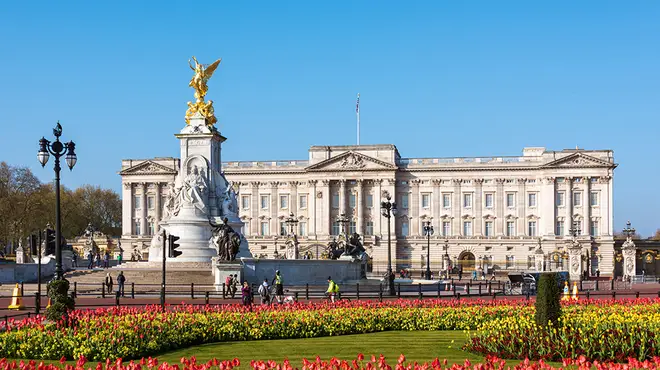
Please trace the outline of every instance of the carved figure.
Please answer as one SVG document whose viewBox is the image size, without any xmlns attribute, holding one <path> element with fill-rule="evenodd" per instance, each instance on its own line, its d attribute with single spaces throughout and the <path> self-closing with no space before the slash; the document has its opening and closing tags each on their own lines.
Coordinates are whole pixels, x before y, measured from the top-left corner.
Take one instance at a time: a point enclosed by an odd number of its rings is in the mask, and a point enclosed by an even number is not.
<svg viewBox="0 0 660 370">
<path fill-rule="evenodd" d="M 353 233 L 349 238 L 346 244 L 345 250 L 343 254 L 346 255 L 356 257 L 361 255 L 365 250 L 360 241 L 361 237 L 358 233 Z"/>
<path fill-rule="evenodd" d="M 211 223 L 214 229 L 211 240 L 211 244 L 214 246 L 218 253 L 218 257 L 222 260 L 229 261 L 233 261 L 238 253 L 241 240 L 240 235 L 234 231 L 228 223 L 227 217 L 225 217 L 222 224 L 218 225 Z"/>
<path fill-rule="evenodd" d="M 291 234 L 293 235 L 289 235 L 285 243 L 286 247 L 286 258 L 289 259 L 297 259 L 298 257 L 298 247 L 299 243 L 295 234 Z"/>
<path fill-rule="evenodd" d="M 183 182 L 181 189 L 178 190 L 179 194 L 179 202 L 191 204 L 201 212 L 206 213 L 206 208 L 204 200 L 204 196 L 208 188 L 208 183 L 203 173 L 199 171 L 198 167 L 195 165 L 186 177 Z"/>
<path fill-rule="evenodd" d="M 175 187 L 174 183 L 170 183 L 168 193 L 166 199 L 164 210 L 165 211 L 164 218 L 165 221 L 173 216 L 176 216 L 179 212 L 181 204 L 180 201 L 180 196 L 179 192 L 180 190 Z"/>
<path fill-rule="evenodd" d="M 194 72 L 194 74 L 190 81 L 189 86 L 196 90 L 195 91 L 194 95 L 196 99 L 195 103 L 189 102 L 188 104 L 189 108 L 186 114 L 186 121 L 189 125 L 189 120 L 194 114 L 198 112 L 206 118 L 207 125 L 211 126 L 217 122 L 217 120 L 214 115 L 213 101 L 204 102 L 204 98 L 208 91 L 207 83 L 222 60 L 220 58 L 208 66 L 198 62 L 196 58 L 193 55 L 192 59 L 195 63 L 194 67 L 189 59 L 189 66 Z"/>
<path fill-rule="evenodd" d="M 329 259 L 335 260 L 337 259 L 343 254 L 344 250 L 339 244 L 335 238 L 328 243 L 324 255 L 326 255 L 328 260 Z"/>
<path fill-rule="evenodd" d="M 358 156 L 353 153 L 351 153 L 351 154 L 343 158 L 342 162 L 340 163 L 340 167 L 348 169 L 353 168 L 362 168 L 366 165 L 361 157 Z"/>
<path fill-rule="evenodd" d="M 223 198 L 222 203 L 223 217 L 230 217 L 234 218 L 238 216 L 238 207 L 237 194 L 231 185 L 227 184 Z"/>
</svg>

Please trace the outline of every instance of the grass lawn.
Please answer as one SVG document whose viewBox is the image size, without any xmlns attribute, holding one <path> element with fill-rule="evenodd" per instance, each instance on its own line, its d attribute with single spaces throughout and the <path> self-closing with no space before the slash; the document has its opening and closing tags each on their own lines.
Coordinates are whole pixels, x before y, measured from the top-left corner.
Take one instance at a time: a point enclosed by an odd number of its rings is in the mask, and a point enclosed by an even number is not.
<svg viewBox="0 0 660 370">
<path fill-rule="evenodd" d="M 216 343 L 191 347 L 161 354 L 156 356 L 161 362 L 178 363 L 181 357 L 197 356 L 198 362 L 206 361 L 215 357 L 222 360 L 237 357 L 242 361 L 242 365 L 248 365 L 250 360 L 275 360 L 279 362 L 288 357 L 294 367 L 301 367 L 303 357 L 313 361 L 318 354 L 325 361 L 333 357 L 350 360 L 356 358 L 358 353 L 363 353 L 367 359 L 372 354 L 383 354 L 391 366 L 395 365 L 399 355 L 404 354 L 408 361 L 429 362 L 436 358 L 446 359 L 451 363 L 463 363 L 466 358 L 472 361 L 482 361 L 483 357 L 462 351 L 461 348 L 467 338 L 462 331 L 391 331 L 377 333 L 302 339 L 268 340 Z"/>
</svg>

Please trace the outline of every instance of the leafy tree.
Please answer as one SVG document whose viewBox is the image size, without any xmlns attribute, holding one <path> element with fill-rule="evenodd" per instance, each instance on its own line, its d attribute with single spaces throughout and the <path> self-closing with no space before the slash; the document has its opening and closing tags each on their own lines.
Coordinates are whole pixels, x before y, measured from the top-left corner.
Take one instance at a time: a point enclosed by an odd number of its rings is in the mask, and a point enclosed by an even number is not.
<svg viewBox="0 0 660 370">
<path fill-rule="evenodd" d="M 561 313 L 560 297 L 561 293 L 558 273 L 542 273 L 539 279 L 537 291 L 537 297 L 535 305 L 536 309 L 535 320 L 538 325 L 544 327 L 551 323 L 555 328 Z"/>
</svg>

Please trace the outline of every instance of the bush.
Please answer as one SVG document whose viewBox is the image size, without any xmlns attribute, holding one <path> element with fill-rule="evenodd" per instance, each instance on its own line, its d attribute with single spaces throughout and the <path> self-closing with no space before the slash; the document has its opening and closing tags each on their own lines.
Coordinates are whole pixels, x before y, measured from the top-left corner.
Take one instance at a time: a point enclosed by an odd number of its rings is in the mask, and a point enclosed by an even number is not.
<svg viewBox="0 0 660 370">
<path fill-rule="evenodd" d="M 550 323 L 555 327 L 561 315 L 560 297 L 561 293 L 559 286 L 558 275 L 555 273 L 545 273 L 540 275 L 538 286 L 537 297 L 535 306 L 536 310 L 535 317 L 536 324 L 541 327 L 546 327 Z"/>
<path fill-rule="evenodd" d="M 69 282 L 65 279 L 60 280 L 54 280 L 48 283 L 47 294 L 50 299 L 50 305 L 46 311 L 46 319 L 53 321 L 58 321 L 64 319 L 67 321 L 68 317 L 68 311 L 74 309 L 75 305 L 74 299 L 68 296 Z"/>
</svg>

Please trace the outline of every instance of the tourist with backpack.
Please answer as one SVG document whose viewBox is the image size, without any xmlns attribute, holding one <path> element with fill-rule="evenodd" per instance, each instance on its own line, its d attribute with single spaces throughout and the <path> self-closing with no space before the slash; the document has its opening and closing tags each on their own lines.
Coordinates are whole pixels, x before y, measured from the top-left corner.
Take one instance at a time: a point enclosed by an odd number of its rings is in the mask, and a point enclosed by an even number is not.
<svg viewBox="0 0 660 370">
<path fill-rule="evenodd" d="M 329 297 L 332 303 L 336 302 L 335 301 L 335 297 L 339 292 L 339 286 L 332 280 L 330 276 L 329 275 L 328 280 L 329 285 L 327 290 L 326 293 Z"/>
<path fill-rule="evenodd" d="M 268 284 L 268 280 L 264 279 L 263 283 L 259 286 L 258 290 L 258 294 L 260 295 L 262 305 L 266 304 L 266 305 L 270 303 L 270 287 Z"/>
</svg>

